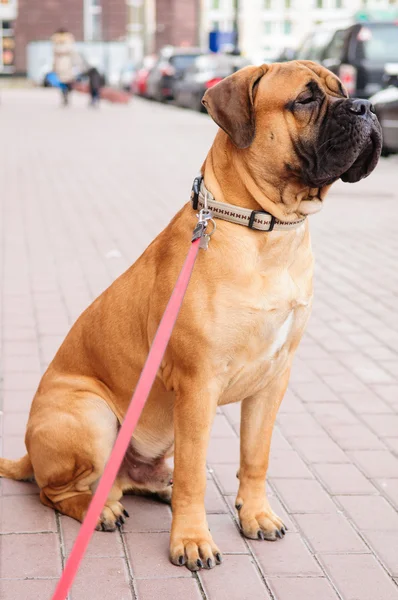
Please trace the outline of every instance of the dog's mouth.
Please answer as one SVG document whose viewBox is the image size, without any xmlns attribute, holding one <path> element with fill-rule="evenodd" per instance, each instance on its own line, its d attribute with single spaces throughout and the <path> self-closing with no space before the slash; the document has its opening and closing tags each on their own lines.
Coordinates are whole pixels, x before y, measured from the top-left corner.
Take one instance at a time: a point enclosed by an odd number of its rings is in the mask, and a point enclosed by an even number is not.
<svg viewBox="0 0 398 600">
<path fill-rule="evenodd" d="M 353 163 L 340 177 L 343 182 L 354 183 L 368 176 L 375 168 L 379 159 L 381 153 L 382 141 L 380 133 L 377 129 L 373 129 L 370 135 L 369 141 L 365 148 L 358 156 Z"/>
</svg>

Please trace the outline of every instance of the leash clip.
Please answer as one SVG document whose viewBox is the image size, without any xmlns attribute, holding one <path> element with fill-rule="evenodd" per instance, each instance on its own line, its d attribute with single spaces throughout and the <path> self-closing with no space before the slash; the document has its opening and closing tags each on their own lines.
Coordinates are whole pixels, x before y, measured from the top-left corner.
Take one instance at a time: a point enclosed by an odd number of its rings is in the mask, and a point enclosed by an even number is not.
<svg viewBox="0 0 398 600">
<path fill-rule="evenodd" d="M 214 232 L 216 228 L 216 224 L 212 217 L 212 212 L 207 208 L 202 208 L 197 215 L 198 222 L 193 232 L 192 241 L 193 242 L 200 238 L 201 238 L 200 247 L 204 249 L 207 249 L 210 239 Z M 213 226 L 213 230 L 208 234 L 206 232 L 209 220 Z"/>
</svg>

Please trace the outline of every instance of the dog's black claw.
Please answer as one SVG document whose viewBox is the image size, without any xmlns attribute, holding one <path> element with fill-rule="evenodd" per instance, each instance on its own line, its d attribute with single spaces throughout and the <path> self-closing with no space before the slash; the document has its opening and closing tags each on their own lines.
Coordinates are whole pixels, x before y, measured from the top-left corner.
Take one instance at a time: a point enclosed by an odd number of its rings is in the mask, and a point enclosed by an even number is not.
<svg viewBox="0 0 398 600">
<path fill-rule="evenodd" d="M 128 518 L 130 517 L 130 516 L 127 510 L 125 508 L 123 511 L 124 516 Z"/>
<path fill-rule="evenodd" d="M 213 568 L 214 564 L 213 566 L 213 562 L 211 558 L 208 558 L 207 561 L 207 566 L 209 569 Z"/>
<path fill-rule="evenodd" d="M 241 510 L 242 506 L 242 505 L 243 504 L 239 503 L 235 505 L 235 508 L 239 511 Z"/>
<path fill-rule="evenodd" d="M 277 538 L 282 539 L 283 535 L 282 535 L 281 531 L 277 530 L 276 531 L 275 533 Z"/>
<path fill-rule="evenodd" d="M 258 530 L 257 535 L 258 539 L 263 540 L 265 539 L 264 536 L 263 532 L 260 530 Z"/>
<path fill-rule="evenodd" d="M 118 519 L 118 521 L 122 524 L 126 523 L 125 522 L 125 521 L 124 517 L 120 515 Z"/>
<path fill-rule="evenodd" d="M 220 553 L 216 553 L 216 555 L 215 556 L 218 563 L 219 564 L 221 564 L 223 559 L 221 554 Z"/>
<path fill-rule="evenodd" d="M 183 555 L 180 555 L 178 561 L 181 566 L 184 565 L 185 561 L 185 559 Z"/>
<path fill-rule="evenodd" d="M 106 531 L 105 524 L 103 523 L 101 523 L 101 527 L 102 531 Z"/>
<path fill-rule="evenodd" d="M 281 532 L 283 536 L 286 534 L 286 528 L 284 526 L 281 528 Z"/>
<path fill-rule="evenodd" d="M 117 520 L 116 519 L 115 524 L 118 528 L 121 528 L 122 524 L 119 520 Z"/>
<path fill-rule="evenodd" d="M 196 564 L 198 564 L 196 565 L 200 568 L 203 568 L 203 564 L 201 560 L 202 559 L 198 559 Z"/>
</svg>

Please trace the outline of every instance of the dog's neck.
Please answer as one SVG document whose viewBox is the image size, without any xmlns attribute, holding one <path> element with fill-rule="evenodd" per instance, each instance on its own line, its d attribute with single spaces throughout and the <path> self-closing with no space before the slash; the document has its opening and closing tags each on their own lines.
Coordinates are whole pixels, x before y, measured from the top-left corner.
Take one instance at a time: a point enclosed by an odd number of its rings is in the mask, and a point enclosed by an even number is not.
<svg viewBox="0 0 398 600">
<path fill-rule="evenodd" d="M 254 165 L 250 168 L 224 132 L 219 131 L 202 167 L 202 172 L 206 186 L 218 202 L 224 202 L 253 210 L 265 210 L 281 221 L 291 221 L 306 215 L 319 211 L 328 188 L 312 188 L 304 186 L 296 177 L 287 173 L 282 186 L 280 176 L 269 172 L 266 164 L 260 174 Z"/>
</svg>

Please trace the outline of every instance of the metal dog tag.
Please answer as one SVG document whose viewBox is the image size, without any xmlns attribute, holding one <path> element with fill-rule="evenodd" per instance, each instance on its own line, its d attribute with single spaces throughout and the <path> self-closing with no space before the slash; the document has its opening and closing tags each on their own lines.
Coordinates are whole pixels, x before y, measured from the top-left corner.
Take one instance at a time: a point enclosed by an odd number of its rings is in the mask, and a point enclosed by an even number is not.
<svg viewBox="0 0 398 600">
<path fill-rule="evenodd" d="M 204 236 L 203 234 L 200 240 L 199 247 L 200 248 L 206 250 L 208 249 L 209 241 L 210 243 L 210 237 L 208 234 L 204 234 Z"/>
</svg>

